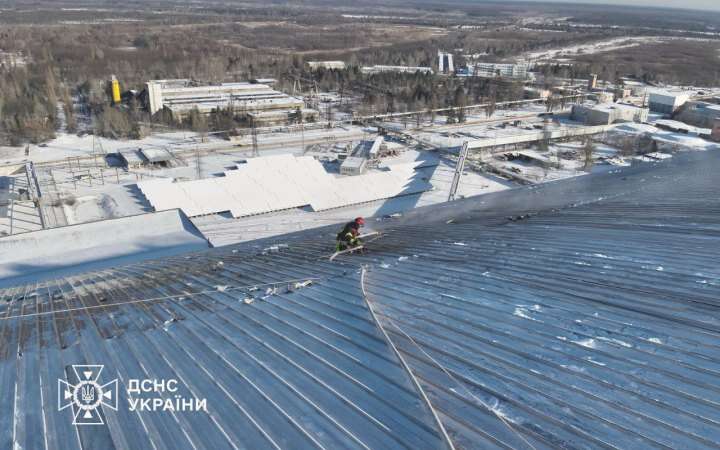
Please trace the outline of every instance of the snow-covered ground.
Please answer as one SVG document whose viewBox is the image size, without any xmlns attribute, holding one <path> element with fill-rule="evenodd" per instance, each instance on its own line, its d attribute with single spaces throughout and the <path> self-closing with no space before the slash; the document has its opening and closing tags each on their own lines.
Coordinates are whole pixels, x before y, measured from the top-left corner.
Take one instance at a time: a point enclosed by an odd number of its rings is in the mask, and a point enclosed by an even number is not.
<svg viewBox="0 0 720 450">
<path fill-rule="evenodd" d="M 169 168 L 131 168 L 127 170 L 107 168 L 101 158 L 92 158 L 93 136 L 62 135 L 45 146 L 31 146 L 30 159 L 44 163 L 37 168 L 41 189 L 64 199 L 55 209 L 68 225 L 146 213 L 154 210 L 136 186 L 139 181 L 160 178 L 187 180 L 216 176 L 252 156 L 250 135 L 230 141 L 210 137 L 203 143 L 195 133 L 174 132 L 157 134 L 138 141 L 99 140 L 105 152 L 142 148 L 163 148 L 171 150 L 177 158 Z M 426 192 L 321 212 L 296 210 L 239 219 L 220 214 L 194 219 L 195 223 L 216 245 L 274 235 L 290 231 L 344 221 L 357 215 L 380 216 L 403 212 L 416 207 L 447 201 L 455 169 L 455 157 L 424 152 L 439 160 L 437 166 L 418 169 L 417 177 L 432 184 L 432 189 Z M 517 183 L 481 170 L 486 163 L 534 184 L 585 174 L 582 142 L 550 144 L 549 152 L 541 153 L 535 148 L 521 148 L 514 152 L 526 156 L 525 160 L 497 157 L 502 151 L 484 155 L 482 160 L 472 153 L 461 179 L 457 197 L 473 196 L 514 187 Z M 530 105 L 514 110 L 498 111 L 490 119 L 502 122 L 489 122 L 485 114 L 469 114 L 465 124 L 445 124 L 446 117 L 437 115 L 432 127 L 428 117 L 423 118 L 422 129 L 413 131 L 415 122 L 405 124 L 399 121 L 391 125 L 399 130 L 406 130 L 452 155 L 466 141 L 489 139 L 535 132 L 542 122 L 537 113 L 546 111 L 542 105 Z M 328 129 L 295 130 L 258 135 L 262 155 L 288 154 L 313 156 L 325 162 L 326 169 L 335 174 L 339 164 L 331 161 L 361 139 L 372 140 L 376 135 L 374 130 L 353 126 Z M 718 148 L 718 144 L 707 141 L 698 136 L 709 131 L 690 127 L 687 134 L 662 130 L 652 125 L 628 123 L 616 125 L 608 134 L 608 144 L 595 143 L 593 171 L 611 170 L 614 165 L 628 165 L 631 159 L 619 157 L 619 146 L 614 146 L 613 137 L 650 135 L 659 142 L 658 150 L 663 154 L 686 149 L 708 150 Z M 418 158 L 418 153 L 409 145 L 391 137 L 386 140 L 387 146 L 398 151 L 399 156 L 386 159 L 382 165 L 400 164 Z M 39 228 L 39 217 L 32 218 L 32 205 L 16 205 L 15 233 Z M 25 158 L 24 148 L 0 148 L 0 161 L 22 162 Z M 79 163 L 47 163 L 69 157 L 86 157 Z M 0 217 L 0 232 L 9 230 L 8 218 Z M 562 122 L 553 127 L 581 127 L 583 125 Z M 660 121 L 661 117 L 653 116 L 650 121 Z M 507 118 L 509 123 L 503 127 L 502 120 Z M 520 120 L 519 126 L 508 124 Z"/>
<path fill-rule="evenodd" d="M 594 42 L 546 50 L 527 52 L 523 54 L 520 58 L 531 61 L 540 61 L 566 59 L 571 59 L 576 56 L 593 54 L 629 48 L 647 44 L 654 44 L 679 40 L 685 41 L 706 42 L 716 42 L 711 39 L 669 36 L 635 36 L 627 37 L 613 38 Z"/>
<path fill-rule="evenodd" d="M 93 155 L 93 135 L 78 136 L 74 134 L 58 133 L 56 138 L 40 145 L 30 145 L 30 152 L 29 157 L 25 156 L 24 147 L 16 147 L 0 146 L 0 164 L 7 164 L 31 160 L 36 163 L 62 160 L 68 158 L 85 157 Z M 197 133 L 173 132 L 152 135 L 140 140 L 114 140 L 102 138 L 97 138 L 103 150 L 108 154 L 119 150 L 134 149 L 145 147 L 188 147 L 194 144 Z M 211 142 L 228 142 L 210 137 Z"/>
<path fill-rule="evenodd" d="M 25 155 L 25 147 L 0 146 L 0 165 L 24 162 L 28 160 L 38 163 L 64 160 L 68 158 L 90 158 L 96 153 L 113 153 L 122 150 L 136 150 L 140 148 L 164 148 L 174 153 L 191 154 L 197 150 L 204 152 L 213 151 L 219 152 L 231 150 L 238 152 L 240 146 L 246 147 L 249 155 L 252 139 L 249 134 L 230 141 L 213 136 L 206 136 L 203 140 L 198 133 L 181 131 L 174 132 L 156 133 L 139 140 L 114 140 L 102 138 L 93 139 L 92 135 L 81 136 L 59 132 L 56 138 L 39 145 L 30 145 L 29 157 Z M 329 129 L 320 128 L 271 133 L 260 132 L 257 137 L 260 150 L 263 154 L 272 154 L 270 147 L 283 147 L 287 145 L 296 146 L 300 152 L 302 144 L 310 145 L 314 143 L 331 142 L 341 140 L 361 139 L 366 136 L 370 136 L 370 131 L 357 126 L 344 126 Z"/>
</svg>

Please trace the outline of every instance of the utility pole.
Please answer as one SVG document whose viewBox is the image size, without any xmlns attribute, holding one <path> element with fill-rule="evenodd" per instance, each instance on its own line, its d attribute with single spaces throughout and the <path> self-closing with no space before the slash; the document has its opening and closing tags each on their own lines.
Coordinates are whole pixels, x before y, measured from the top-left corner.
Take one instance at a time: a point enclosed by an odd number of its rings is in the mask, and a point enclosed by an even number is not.
<svg viewBox="0 0 720 450">
<path fill-rule="evenodd" d="M 259 152 L 257 138 L 257 134 L 256 125 L 254 117 L 252 117 L 251 119 L 252 131 L 251 129 L 252 137 L 252 155 L 253 157 L 257 157 L 259 156 Z"/>
<path fill-rule="evenodd" d="M 199 149 L 197 145 L 196 146 L 195 152 L 196 160 L 196 164 L 197 178 L 198 180 L 202 178 L 201 169 L 201 163 Z"/>
</svg>

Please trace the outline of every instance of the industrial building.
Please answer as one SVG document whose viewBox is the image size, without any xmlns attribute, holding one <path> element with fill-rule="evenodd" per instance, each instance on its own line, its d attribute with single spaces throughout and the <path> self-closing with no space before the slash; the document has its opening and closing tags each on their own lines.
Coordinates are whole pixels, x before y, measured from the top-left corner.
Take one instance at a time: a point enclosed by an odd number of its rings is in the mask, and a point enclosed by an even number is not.
<svg viewBox="0 0 720 450">
<path fill-rule="evenodd" d="M 180 119 L 184 117 L 192 110 L 196 108 L 200 113 L 207 114 L 216 109 L 231 108 L 239 114 L 272 110 L 292 110 L 305 107 L 302 99 L 290 96 L 286 94 L 275 90 L 264 84 L 243 82 L 203 85 L 187 79 L 176 79 L 172 80 L 153 80 L 146 83 L 148 108 L 152 115 L 164 108 L 169 109 L 176 118 Z"/>
<path fill-rule="evenodd" d="M 530 68 L 530 64 L 522 63 L 513 64 L 505 63 L 477 63 L 474 67 L 474 75 L 486 77 L 499 77 L 525 79 L 528 77 L 528 73 Z"/>
<path fill-rule="evenodd" d="M 361 68 L 361 72 L 365 74 L 372 74 L 386 72 L 413 73 L 417 73 L 432 74 L 433 70 L 429 67 L 401 66 L 375 65 L 373 66 L 365 66 Z"/>
<path fill-rule="evenodd" d="M 340 169 L 340 173 L 344 175 L 359 175 L 365 172 L 369 161 L 377 160 L 388 150 L 384 143 L 384 136 L 379 136 L 368 146 L 368 141 L 361 142 L 349 156 L 342 162 Z"/>
<path fill-rule="evenodd" d="M 453 54 L 445 52 L 438 50 L 438 72 L 440 73 L 451 74 L 455 71 L 453 59 Z"/>
<path fill-rule="evenodd" d="M 343 61 L 336 60 L 338 61 L 309 61 L 306 63 L 311 70 L 316 70 L 321 68 L 329 70 L 344 70 L 346 67 L 346 63 Z"/>
<path fill-rule="evenodd" d="M 684 104 L 676 113 L 676 119 L 695 126 L 703 128 L 712 128 L 716 121 L 716 120 L 720 119 L 720 105 L 699 101 L 692 101 Z"/>
<path fill-rule="evenodd" d="M 667 114 L 673 114 L 685 103 L 689 100 L 691 95 L 687 92 L 681 91 L 672 91 L 656 90 L 649 92 L 649 107 L 652 112 Z"/>
<path fill-rule="evenodd" d="M 161 148 L 143 148 L 139 150 L 142 155 L 150 166 L 165 167 L 170 166 L 175 157 L 167 149 Z"/>
<path fill-rule="evenodd" d="M 252 112 L 246 114 L 252 120 L 255 125 L 262 126 L 281 125 L 287 123 L 289 118 L 289 114 L 294 114 L 299 110 L 295 109 L 296 110 L 275 110 Z M 312 122 L 317 121 L 319 117 L 319 113 L 317 110 L 309 108 L 301 108 L 300 111 L 304 122 Z"/>
<path fill-rule="evenodd" d="M 356 156 L 348 156 L 343 162 L 340 167 L 340 173 L 344 175 L 358 175 L 363 174 L 367 166 L 368 159 L 364 157 Z"/>
<path fill-rule="evenodd" d="M 112 156 L 118 160 L 122 166 L 130 168 L 139 168 L 145 164 L 145 159 L 140 150 L 130 149 L 124 149 L 119 151 L 115 154 L 109 154 L 109 156 Z"/>
<path fill-rule="evenodd" d="M 647 121 L 649 113 L 649 109 L 623 104 L 600 104 L 592 106 L 578 105 L 573 105 L 572 110 L 571 119 L 591 126 L 600 125 L 607 125 L 618 122 L 643 122 Z"/>
<path fill-rule="evenodd" d="M 254 449 L 501 449 L 512 450 L 572 448 L 715 450 L 720 442 L 718 349 L 720 284 L 715 270 L 720 244 L 716 217 L 720 202 L 715 186 L 720 163 L 715 152 L 686 152 L 660 165 L 645 164 L 520 190 L 511 190 L 415 210 L 400 217 L 370 222 L 377 234 L 366 255 L 341 255 L 331 262 L 328 256 L 340 224 L 211 250 L 192 243 L 187 252 L 72 270 L 51 280 L 29 280 L 0 289 L 3 330 L 0 396 L 8 420 L 0 421 L 0 448 L 47 449 L 249 448 Z M 63 407 L 62 383 L 78 383 L 71 364 L 92 364 L 104 368 L 98 384 L 120 384 L 119 407 L 100 406 L 93 410 L 104 420 L 93 426 L 72 426 L 79 406 Z M 206 409 L 131 410 L 128 400 L 203 400 Z M 173 391 L 129 393 L 133 380 L 174 381 Z M 148 236 L 139 248 L 154 248 L 155 242 Z"/>
<path fill-rule="evenodd" d="M 627 89 L 630 89 L 631 95 L 636 96 L 642 96 L 646 94 L 648 86 L 644 83 L 638 81 L 626 79 L 622 79 L 622 86 Z"/>
</svg>

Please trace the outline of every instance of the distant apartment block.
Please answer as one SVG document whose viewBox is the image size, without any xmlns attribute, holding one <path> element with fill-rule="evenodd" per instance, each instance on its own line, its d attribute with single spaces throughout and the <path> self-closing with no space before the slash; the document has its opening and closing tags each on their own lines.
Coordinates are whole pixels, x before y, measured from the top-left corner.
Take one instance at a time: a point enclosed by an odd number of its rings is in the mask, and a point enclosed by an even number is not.
<svg viewBox="0 0 720 450">
<path fill-rule="evenodd" d="M 253 113 L 276 110 L 293 110 L 304 107 L 304 102 L 300 99 L 275 90 L 264 84 L 242 82 L 236 83 L 208 84 L 204 85 L 187 79 L 175 79 L 173 80 L 153 80 L 146 83 L 148 109 L 152 115 L 164 108 L 168 108 L 176 118 L 183 118 L 192 110 L 196 108 L 203 114 L 207 114 L 216 109 L 231 108 L 238 113 Z"/>
<path fill-rule="evenodd" d="M 507 63 L 477 63 L 474 67 L 474 75 L 486 77 L 497 77 L 526 79 L 531 65 L 524 63 L 513 64 Z"/>
</svg>

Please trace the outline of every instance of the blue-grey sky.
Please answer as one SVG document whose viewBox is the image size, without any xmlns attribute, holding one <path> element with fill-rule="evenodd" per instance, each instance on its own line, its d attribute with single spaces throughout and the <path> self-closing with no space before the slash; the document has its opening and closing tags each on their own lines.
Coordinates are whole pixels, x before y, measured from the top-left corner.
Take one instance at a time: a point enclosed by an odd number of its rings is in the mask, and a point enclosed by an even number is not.
<svg viewBox="0 0 720 450">
<path fill-rule="evenodd" d="M 688 9 L 700 9 L 716 11 L 720 11 L 720 0 L 550 0 L 571 3 L 620 4 L 634 6 L 670 7 Z M 541 0 L 532 0 L 535 1 L 543 1 Z"/>
</svg>

